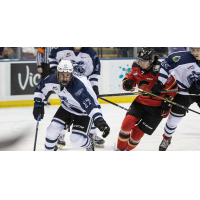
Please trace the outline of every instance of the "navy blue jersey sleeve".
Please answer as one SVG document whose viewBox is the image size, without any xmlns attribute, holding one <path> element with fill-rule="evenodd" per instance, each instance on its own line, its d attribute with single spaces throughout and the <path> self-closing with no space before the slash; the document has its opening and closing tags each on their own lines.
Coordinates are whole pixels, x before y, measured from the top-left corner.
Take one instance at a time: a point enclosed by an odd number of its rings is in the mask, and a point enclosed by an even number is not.
<svg viewBox="0 0 200 200">
<path fill-rule="evenodd" d="M 87 90 L 85 90 L 80 97 L 80 101 L 79 102 L 82 108 L 83 109 L 87 112 L 88 116 L 93 119 L 94 122 L 96 118 L 102 117 L 101 109 L 100 105 L 96 105 L 94 99 L 89 93 Z"/>
<path fill-rule="evenodd" d="M 196 61 L 193 55 L 188 51 L 183 51 L 185 52 L 178 52 L 170 54 L 161 64 L 161 69 L 159 74 L 159 78 L 158 79 L 164 84 L 165 84 L 168 78 L 170 73 L 176 68 L 187 63 L 193 62 L 197 62 Z"/>
<path fill-rule="evenodd" d="M 55 86 L 60 87 L 57 81 L 55 74 L 53 74 L 49 76 L 44 79 L 41 80 L 38 84 L 35 89 L 34 97 L 34 101 L 42 101 L 45 97 L 49 91 L 53 91 L 53 86 Z"/>
</svg>

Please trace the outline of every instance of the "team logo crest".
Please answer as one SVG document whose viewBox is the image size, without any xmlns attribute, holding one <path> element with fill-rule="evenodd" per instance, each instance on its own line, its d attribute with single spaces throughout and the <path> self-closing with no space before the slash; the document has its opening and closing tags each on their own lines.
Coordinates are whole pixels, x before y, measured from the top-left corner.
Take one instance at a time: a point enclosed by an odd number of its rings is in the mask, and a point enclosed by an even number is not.
<svg viewBox="0 0 200 200">
<path fill-rule="evenodd" d="M 74 68 L 74 74 L 78 76 L 80 76 L 84 74 L 85 74 L 86 70 L 84 69 L 85 65 L 84 61 L 77 61 L 71 60 L 72 64 Z"/>
<path fill-rule="evenodd" d="M 200 80 L 200 72 L 192 71 L 191 73 L 187 78 L 188 81 L 190 85 L 199 80 Z"/>
<path fill-rule="evenodd" d="M 181 56 L 176 56 L 172 58 L 174 59 L 173 60 L 174 62 L 178 62 L 181 58 Z"/>
<path fill-rule="evenodd" d="M 68 97 L 63 96 L 59 96 L 61 101 L 61 105 L 62 104 L 67 107 L 69 108 L 73 108 L 76 107 L 76 106 L 70 103 L 69 102 L 67 98 Z"/>
</svg>

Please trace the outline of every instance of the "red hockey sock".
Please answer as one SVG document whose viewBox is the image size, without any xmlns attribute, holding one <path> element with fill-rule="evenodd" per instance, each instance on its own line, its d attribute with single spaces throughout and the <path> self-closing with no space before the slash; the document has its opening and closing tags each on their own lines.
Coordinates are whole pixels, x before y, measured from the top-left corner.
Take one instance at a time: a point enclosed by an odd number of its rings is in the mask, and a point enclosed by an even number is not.
<svg viewBox="0 0 200 200">
<path fill-rule="evenodd" d="M 129 151 L 133 150 L 139 143 L 141 139 L 144 135 L 144 132 L 141 131 L 138 126 L 134 126 L 136 127 L 132 129 L 130 137 L 126 147 L 126 150 Z"/>
<path fill-rule="evenodd" d="M 129 140 L 130 134 L 126 135 L 125 135 L 120 132 L 118 137 L 117 148 L 120 150 L 124 150 L 126 147 Z"/>
<path fill-rule="evenodd" d="M 117 148 L 120 150 L 124 150 L 126 147 L 129 140 L 131 130 L 135 127 L 135 125 L 138 120 L 138 119 L 133 116 L 129 115 L 127 115 L 124 120 L 121 127 L 121 131 L 120 131 L 117 144 Z"/>
</svg>

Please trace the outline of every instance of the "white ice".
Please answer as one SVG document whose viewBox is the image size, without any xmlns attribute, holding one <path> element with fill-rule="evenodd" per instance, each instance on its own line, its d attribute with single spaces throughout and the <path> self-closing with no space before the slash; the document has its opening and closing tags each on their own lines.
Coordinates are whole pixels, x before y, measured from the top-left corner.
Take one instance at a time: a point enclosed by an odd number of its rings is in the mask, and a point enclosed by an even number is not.
<svg viewBox="0 0 200 200">
<path fill-rule="evenodd" d="M 32 107 L 24 107 L 20 108 L 6 108 L 0 109 L 0 150 L 13 151 L 33 151 L 36 127 L 36 122 L 33 117 L 32 113 L 33 109 Z M 179 125 L 176 131 L 173 136 L 171 145 L 169 146 L 168 151 L 200 151 L 200 126 L 199 128 L 200 115 L 197 114 L 190 111 Z M 126 111 L 109 104 L 103 104 L 101 105 L 104 118 L 110 126 L 111 130 L 110 134 L 105 140 L 105 147 L 102 149 L 96 147 L 96 151 L 112 151 L 112 146 L 117 143 L 118 134 L 123 120 L 126 113 Z M 163 131 L 166 120 L 165 118 L 161 123 L 153 134 L 152 136 L 145 135 L 142 139 L 140 143 L 134 151 L 157 151 L 162 139 Z M 43 120 L 39 124 L 39 128 L 37 140 L 37 144 L 36 151 L 44 151 L 44 147 L 46 132 L 46 130 L 59 106 L 51 106 L 45 108 L 45 115 Z M 76 148 L 71 145 L 69 138 L 70 133 L 67 132 L 65 139 L 67 145 L 60 151 L 85 151 L 85 148 Z M 6 141 L 18 138 L 21 134 L 23 137 L 19 141 L 12 144 L 6 147 L 4 146 Z M 190 108 L 196 111 L 200 112 L 199 107 L 194 103 Z M 131 104 L 119 104 L 122 106 L 128 108 Z M 101 136 L 101 132 L 99 130 L 97 135 Z"/>
</svg>

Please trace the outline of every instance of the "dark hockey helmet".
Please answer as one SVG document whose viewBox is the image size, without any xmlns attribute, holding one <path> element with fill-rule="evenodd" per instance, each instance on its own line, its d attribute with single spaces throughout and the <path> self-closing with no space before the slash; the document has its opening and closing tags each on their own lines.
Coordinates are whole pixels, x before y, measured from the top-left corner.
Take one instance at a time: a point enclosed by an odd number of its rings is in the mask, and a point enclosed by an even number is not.
<svg viewBox="0 0 200 200">
<path fill-rule="evenodd" d="M 149 61 L 151 63 L 155 62 L 154 61 L 155 55 L 156 57 L 155 51 L 151 48 L 147 47 L 144 47 L 139 51 L 138 56 L 138 60 L 141 61 L 145 62 Z"/>
</svg>

